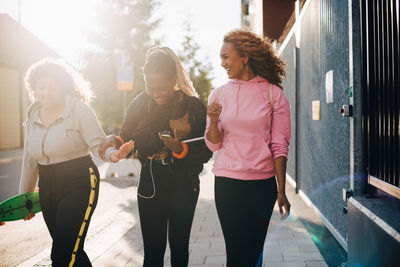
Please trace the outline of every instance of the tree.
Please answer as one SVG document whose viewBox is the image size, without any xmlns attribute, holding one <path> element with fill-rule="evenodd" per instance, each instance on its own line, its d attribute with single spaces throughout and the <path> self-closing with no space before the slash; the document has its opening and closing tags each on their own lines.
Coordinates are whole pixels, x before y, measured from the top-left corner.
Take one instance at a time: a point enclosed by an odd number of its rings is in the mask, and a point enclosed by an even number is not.
<svg viewBox="0 0 400 267">
<path fill-rule="evenodd" d="M 96 31 L 91 32 L 88 38 L 94 49 L 85 52 L 84 57 L 86 64 L 83 71 L 86 77 L 91 83 L 96 96 L 93 105 L 103 125 L 107 132 L 107 127 L 112 128 L 118 128 L 122 125 L 124 106 L 137 95 L 145 90 L 141 68 L 145 60 L 145 52 L 158 42 L 151 39 L 151 32 L 158 26 L 159 20 L 152 20 L 152 14 L 154 7 L 159 4 L 153 0 L 102 0 L 96 8 L 97 13 L 98 27 Z M 134 77 L 134 90 L 126 92 L 117 91 L 117 56 L 122 52 L 128 54 L 134 65 L 133 69 Z"/>
<path fill-rule="evenodd" d="M 179 52 L 179 57 L 188 73 L 193 83 L 194 88 L 198 91 L 199 97 L 203 102 L 206 106 L 208 101 L 208 97 L 213 87 L 211 83 L 212 79 L 209 74 L 212 70 L 211 63 L 205 60 L 201 61 L 197 57 L 200 47 L 193 37 L 192 32 L 193 32 L 190 21 L 186 19 L 185 24 L 185 34 L 184 39 L 182 43 L 183 50 Z"/>
</svg>

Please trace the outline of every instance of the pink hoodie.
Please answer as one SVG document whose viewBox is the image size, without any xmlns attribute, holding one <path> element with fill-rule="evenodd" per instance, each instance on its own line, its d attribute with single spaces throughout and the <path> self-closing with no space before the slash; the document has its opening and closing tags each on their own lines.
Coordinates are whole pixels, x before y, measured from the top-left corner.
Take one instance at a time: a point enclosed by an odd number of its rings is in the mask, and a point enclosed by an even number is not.
<svg viewBox="0 0 400 267">
<path fill-rule="evenodd" d="M 265 179 L 271 177 L 275 174 L 273 159 L 282 156 L 287 158 L 291 132 L 290 113 L 290 105 L 281 88 L 275 85 L 270 84 L 266 79 L 257 76 L 249 81 L 244 81 L 235 79 L 216 89 L 209 95 L 209 104 L 215 101 L 219 102 L 222 106 L 222 110 L 218 126 L 222 136 L 222 143 L 214 144 L 206 139 L 206 144 L 213 152 L 217 151 L 214 163 L 213 172 L 216 176 L 220 176 L 244 180 L 252 180 Z M 272 124 L 271 128 L 271 107 L 269 89 L 272 88 L 273 109 Z M 208 132 L 210 122 L 207 116 L 207 124 L 206 133 Z"/>
</svg>

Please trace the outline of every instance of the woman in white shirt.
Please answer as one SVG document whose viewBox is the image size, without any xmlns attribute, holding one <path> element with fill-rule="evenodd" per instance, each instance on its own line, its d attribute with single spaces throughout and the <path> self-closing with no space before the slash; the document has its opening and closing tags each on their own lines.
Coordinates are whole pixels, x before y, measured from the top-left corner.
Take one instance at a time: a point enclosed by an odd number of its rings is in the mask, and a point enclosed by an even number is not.
<svg viewBox="0 0 400 267">
<path fill-rule="evenodd" d="M 31 97 L 32 103 L 28 110 L 26 122 L 25 144 L 20 189 L 20 193 L 31 192 L 35 190 L 36 183 L 39 177 L 40 201 L 44 219 L 53 241 L 51 256 L 52 266 L 91 266 L 90 260 L 83 249 L 84 241 L 91 218 L 97 203 L 99 188 L 99 173 L 90 156 L 90 152 L 97 156 L 98 145 L 105 139 L 105 135 L 93 110 L 88 104 L 93 95 L 88 83 L 84 81 L 80 74 L 60 60 L 50 59 L 44 59 L 30 66 L 25 77 L 25 85 Z M 124 144 L 112 157 L 121 158 L 127 155 L 133 146 L 132 142 Z M 35 215 L 29 214 L 27 220 Z"/>
</svg>

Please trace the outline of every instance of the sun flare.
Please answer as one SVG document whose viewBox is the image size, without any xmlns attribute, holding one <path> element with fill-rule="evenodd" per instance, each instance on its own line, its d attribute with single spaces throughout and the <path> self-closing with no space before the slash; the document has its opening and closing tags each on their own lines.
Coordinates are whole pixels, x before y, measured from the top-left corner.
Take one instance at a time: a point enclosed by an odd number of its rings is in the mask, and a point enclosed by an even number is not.
<svg viewBox="0 0 400 267">
<path fill-rule="evenodd" d="M 27 28 L 31 31 L 36 33 L 37 37 L 42 40 L 46 40 L 46 43 L 53 49 L 61 54 L 68 53 L 72 50 L 76 52 L 83 49 L 87 44 L 86 39 L 87 33 L 91 30 L 95 28 L 95 11 L 93 7 L 93 1 L 67 0 L 37 0 L 35 1 L 21 0 L 21 20 L 23 25 L 29 25 Z"/>
</svg>

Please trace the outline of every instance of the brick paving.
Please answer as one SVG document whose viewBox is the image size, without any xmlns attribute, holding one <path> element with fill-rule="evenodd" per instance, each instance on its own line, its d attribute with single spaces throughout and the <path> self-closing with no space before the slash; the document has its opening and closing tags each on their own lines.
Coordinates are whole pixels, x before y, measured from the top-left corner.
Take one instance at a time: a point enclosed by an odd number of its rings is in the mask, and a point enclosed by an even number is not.
<svg viewBox="0 0 400 267">
<path fill-rule="evenodd" d="M 137 205 L 136 200 L 130 202 L 125 206 L 106 214 L 100 218 L 101 222 L 89 229 L 85 249 L 91 259 L 93 267 L 128 266 L 136 267 L 142 265 L 143 257 L 143 246 L 141 236 Z M 317 267 L 328 266 L 307 230 L 297 217 L 295 206 L 294 204 L 290 216 L 286 221 L 281 221 L 277 206 L 275 206 L 265 244 L 263 266 L 280 267 Z M 222 233 L 216 212 L 213 194 L 214 178 L 211 172 L 212 162 L 209 162 L 202 173 L 200 195 L 195 214 L 190 241 L 190 249 L 189 266 L 225 267 L 225 247 Z M 50 249 L 47 249 L 18 266 L 47 266 L 51 265 L 49 258 Z M 288 183 L 287 188 L 289 201 L 296 198 L 292 186 Z M 169 266 L 169 248 L 167 247 L 165 258 L 165 266 Z M 304 207 L 300 211 L 304 213 Z"/>
</svg>

